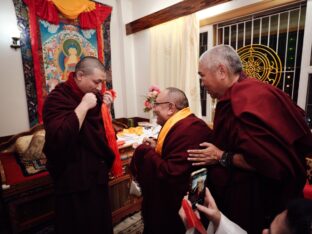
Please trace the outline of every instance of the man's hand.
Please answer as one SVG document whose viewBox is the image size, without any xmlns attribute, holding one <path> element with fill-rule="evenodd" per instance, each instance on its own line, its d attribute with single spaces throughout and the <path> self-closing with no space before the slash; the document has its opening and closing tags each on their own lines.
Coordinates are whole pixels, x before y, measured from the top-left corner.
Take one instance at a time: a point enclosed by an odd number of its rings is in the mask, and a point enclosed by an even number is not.
<svg viewBox="0 0 312 234">
<path fill-rule="evenodd" d="M 97 98 L 96 98 L 95 94 L 91 93 L 86 93 L 83 97 L 81 101 L 80 105 L 87 110 L 91 109 L 96 106 L 97 102 Z"/>
<path fill-rule="evenodd" d="M 80 129 L 87 113 L 89 109 L 91 109 L 95 107 L 97 103 L 97 99 L 94 93 L 86 93 L 83 97 L 80 103 L 76 108 L 75 110 L 74 110 L 76 114 L 79 121 L 79 129 Z"/>
<path fill-rule="evenodd" d="M 113 98 L 111 94 L 111 92 L 107 91 L 106 91 L 103 96 L 103 102 L 110 110 L 111 105 L 113 102 Z"/>
<path fill-rule="evenodd" d="M 204 205 L 196 204 L 197 210 L 205 214 L 208 219 L 212 222 L 214 226 L 214 230 L 218 230 L 217 229 L 220 223 L 221 217 L 221 213 L 218 208 L 213 197 L 210 192 L 208 188 L 206 186 L 205 191 L 205 201 Z"/>
<path fill-rule="evenodd" d="M 157 140 L 154 138 L 144 138 L 142 144 L 145 144 L 151 146 L 153 148 L 157 147 L 156 146 Z"/>
<path fill-rule="evenodd" d="M 206 147 L 203 149 L 195 149 L 189 150 L 187 151 L 189 155 L 188 160 L 194 163 L 191 164 L 194 166 L 210 165 L 218 163 L 224 151 L 221 150 L 214 145 L 210 143 L 205 142 L 200 144 L 201 147 Z"/>
</svg>

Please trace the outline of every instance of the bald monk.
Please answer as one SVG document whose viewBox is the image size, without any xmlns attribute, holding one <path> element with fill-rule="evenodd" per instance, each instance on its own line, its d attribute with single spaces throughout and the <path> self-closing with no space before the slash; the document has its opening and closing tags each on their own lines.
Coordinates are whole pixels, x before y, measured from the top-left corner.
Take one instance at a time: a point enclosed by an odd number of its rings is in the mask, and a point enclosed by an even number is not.
<svg viewBox="0 0 312 234">
<path fill-rule="evenodd" d="M 44 104 L 43 115 L 44 126 L 46 131 L 46 139 L 44 148 L 44 152 L 47 157 L 47 167 L 53 179 L 56 197 L 55 219 L 56 221 L 56 233 L 76 233 L 87 233 L 94 234 L 113 233 L 111 211 L 109 200 L 108 185 L 108 173 L 113 163 L 115 156 L 108 145 L 103 124 L 101 112 L 101 105 L 103 101 L 109 106 L 112 101 L 112 97 L 107 94 L 103 96 L 100 95 L 101 88 L 106 79 L 106 76 L 103 64 L 96 57 L 84 57 L 76 66 L 74 76 L 70 76 L 68 80 L 64 83 L 59 84 L 48 96 Z"/>
<path fill-rule="evenodd" d="M 153 139 L 146 139 L 141 145 L 136 148 L 131 164 L 131 170 L 134 176 L 138 181 L 142 189 L 143 200 L 142 209 L 142 213 L 144 224 L 144 234 L 173 234 L 185 233 L 185 228 L 178 214 L 181 202 L 188 189 L 190 174 L 195 169 L 187 159 L 187 149 L 192 148 L 198 148 L 201 142 L 211 140 L 211 131 L 205 122 L 195 116 L 190 110 L 187 98 L 182 90 L 175 88 L 167 88 L 159 93 L 153 106 L 153 110 L 157 117 L 157 123 L 162 126 L 157 141 Z"/>
<path fill-rule="evenodd" d="M 201 144 L 202 149 L 189 149 L 190 159 L 196 165 L 208 165 L 208 179 L 209 187 L 221 211 L 229 218 L 251 234 L 256 233 L 261 233 L 262 229 L 268 226 L 276 215 L 286 208 L 286 204 L 292 199 L 302 197 L 302 191 L 306 180 L 305 161 L 305 156 L 312 153 L 312 137 L 311 132 L 306 123 L 304 113 L 282 90 L 253 78 L 246 77 L 242 72 L 242 64 L 239 56 L 231 46 L 225 45 L 219 45 L 207 51 L 201 56 L 199 64 L 199 72 L 201 82 L 206 88 L 211 97 L 218 99 L 215 115 L 213 141 Z"/>
</svg>

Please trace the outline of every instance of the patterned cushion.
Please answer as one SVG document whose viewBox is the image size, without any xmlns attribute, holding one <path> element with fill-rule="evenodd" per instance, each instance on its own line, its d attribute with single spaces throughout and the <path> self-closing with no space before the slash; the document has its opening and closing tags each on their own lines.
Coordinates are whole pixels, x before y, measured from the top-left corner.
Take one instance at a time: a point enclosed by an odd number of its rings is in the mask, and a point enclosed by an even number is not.
<svg viewBox="0 0 312 234">
<path fill-rule="evenodd" d="M 33 135 L 25 135 L 27 136 L 22 136 L 17 139 L 15 143 L 15 151 L 20 155 L 24 154 L 28 148 L 33 137 Z"/>
<path fill-rule="evenodd" d="M 307 168 L 307 175 L 309 183 L 312 184 L 312 158 L 306 158 Z"/>
<path fill-rule="evenodd" d="M 19 163 L 21 164 L 23 171 L 26 176 L 29 175 L 35 174 L 42 171 L 46 170 L 45 164 L 46 166 L 46 158 L 43 152 L 42 151 L 44 145 L 45 139 L 45 130 L 36 131 L 33 135 L 27 136 L 23 139 L 18 139 L 16 140 L 22 142 L 19 147 L 19 150 L 17 150 Z M 28 142 L 28 146 L 26 150 L 24 150 L 27 145 Z"/>
</svg>

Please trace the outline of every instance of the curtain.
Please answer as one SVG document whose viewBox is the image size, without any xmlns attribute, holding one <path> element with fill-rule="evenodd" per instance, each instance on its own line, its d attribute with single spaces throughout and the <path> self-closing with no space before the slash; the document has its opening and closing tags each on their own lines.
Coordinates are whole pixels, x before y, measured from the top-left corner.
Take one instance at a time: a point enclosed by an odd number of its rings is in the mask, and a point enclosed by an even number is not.
<svg viewBox="0 0 312 234">
<path fill-rule="evenodd" d="M 150 74 L 151 84 L 159 86 L 160 88 L 173 87 L 179 88 L 185 92 L 188 98 L 191 110 L 195 114 L 199 117 L 201 117 L 200 95 L 200 91 L 198 75 L 199 45 L 199 23 L 196 14 L 192 14 L 154 27 L 150 29 Z"/>
</svg>

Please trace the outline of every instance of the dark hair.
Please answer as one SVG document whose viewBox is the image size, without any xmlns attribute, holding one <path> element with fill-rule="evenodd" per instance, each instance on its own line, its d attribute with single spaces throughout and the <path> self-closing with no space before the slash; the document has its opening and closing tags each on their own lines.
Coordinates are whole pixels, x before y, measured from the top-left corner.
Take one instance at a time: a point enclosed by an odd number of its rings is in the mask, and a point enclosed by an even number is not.
<svg viewBox="0 0 312 234">
<path fill-rule="evenodd" d="M 85 56 L 77 63 L 75 69 L 75 73 L 78 73 L 76 72 L 81 71 L 86 75 L 92 74 L 94 69 L 96 68 L 101 70 L 101 71 L 105 72 L 105 68 L 101 61 L 97 58 L 92 56 Z"/>
<path fill-rule="evenodd" d="M 287 207 L 287 216 L 286 221 L 290 231 L 293 234 L 311 234 L 312 232 L 312 200 L 302 199 L 296 199 L 289 203 Z"/>
<path fill-rule="evenodd" d="M 171 101 L 175 104 L 176 108 L 180 110 L 190 106 L 189 105 L 188 100 L 184 92 L 181 90 L 177 88 L 173 87 L 169 87 L 165 89 L 168 91 L 168 96 L 170 101 Z"/>
</svg>

